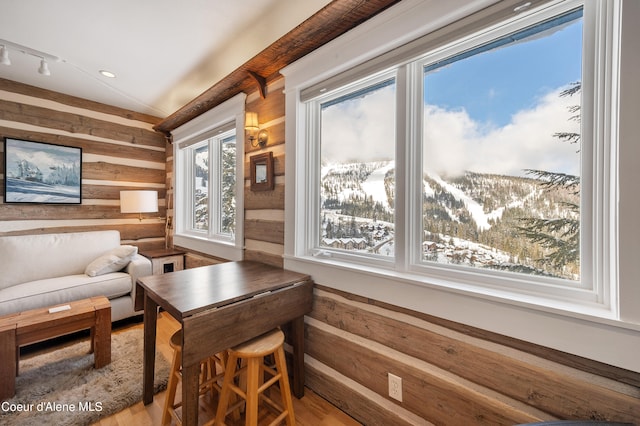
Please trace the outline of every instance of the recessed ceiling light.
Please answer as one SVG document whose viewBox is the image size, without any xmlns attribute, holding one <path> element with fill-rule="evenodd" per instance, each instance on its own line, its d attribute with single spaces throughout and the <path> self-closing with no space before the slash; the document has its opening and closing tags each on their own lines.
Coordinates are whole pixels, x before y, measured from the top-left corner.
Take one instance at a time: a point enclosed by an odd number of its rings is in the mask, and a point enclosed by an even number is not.
<svg viewBox="0 0 640 426">
<path fill-rule="evenodd" d="M 117 76 L 114 73 L 107 70 L 100 70 L 99 73 L 104 76 L 110 78 L 114 78 Z"/>
</svg>

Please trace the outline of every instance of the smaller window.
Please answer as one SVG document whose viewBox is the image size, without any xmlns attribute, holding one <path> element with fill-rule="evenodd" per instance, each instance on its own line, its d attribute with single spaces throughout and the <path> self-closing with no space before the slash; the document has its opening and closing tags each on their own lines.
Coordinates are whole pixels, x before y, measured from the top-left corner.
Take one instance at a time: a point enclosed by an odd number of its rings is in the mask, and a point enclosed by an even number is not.
<svg viewBox="0 0 640 426">
<path fill-rule="evenodd" d="M 184 231 L 202 235 L 209 238 L 231 239 L 235 231 L 236 219 L 236 143 L 235 128 L 221 133 L 184 149 L 184 168 L 188 174 L 185 197 L 186 205 L 184 209 L 190 219 L 190 226 Z"/>
<path fill-rule="evenodd" d="M 243 186 L 238 184 L 243 178 L 243 161 L 244 156 L 242 132 L 236 131 L 243 128 L 245 94 L 242 94 L 211 110 L 174 131 L 175 187 L 175 225 L 174 244 L 208 254 L 230 260 L 241 260 L 242 254 L 243 234 L 237 225 L 243 222 Z"/>
</svg>

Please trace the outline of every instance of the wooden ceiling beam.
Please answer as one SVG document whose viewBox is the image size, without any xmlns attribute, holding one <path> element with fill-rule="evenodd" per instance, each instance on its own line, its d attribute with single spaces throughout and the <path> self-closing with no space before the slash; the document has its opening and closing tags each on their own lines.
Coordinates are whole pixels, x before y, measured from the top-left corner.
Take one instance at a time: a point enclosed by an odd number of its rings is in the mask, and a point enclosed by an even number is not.
<svg viewBox="0 0 640 426">
<path fill-rule="evenodd" d="M 401 0 L 334 0 L 322 9 L 272 44 L 180 109 L 158 123 L 153 129 L 166 135 L 176 128 L 229 99 L 241 92 L 249 93 L 254 90 L 257 81 L 262 94 L 266 97 L 266 83 L 277 78 L 279 70 L 341 35 Z"/>
</svg>

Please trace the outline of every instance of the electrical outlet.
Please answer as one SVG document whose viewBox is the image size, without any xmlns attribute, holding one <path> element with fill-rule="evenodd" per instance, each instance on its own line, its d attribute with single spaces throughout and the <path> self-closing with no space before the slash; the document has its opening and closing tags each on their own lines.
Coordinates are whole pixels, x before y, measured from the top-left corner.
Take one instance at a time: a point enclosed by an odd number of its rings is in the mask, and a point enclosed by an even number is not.
<svg viewBox="0 0 640 426">
<path fill-rule="evenodd" d="M 388 378 L 389 396 L 401 402 L 402 402 L 402 378 L 391 373 L 388 373 Z"/>
</svg>

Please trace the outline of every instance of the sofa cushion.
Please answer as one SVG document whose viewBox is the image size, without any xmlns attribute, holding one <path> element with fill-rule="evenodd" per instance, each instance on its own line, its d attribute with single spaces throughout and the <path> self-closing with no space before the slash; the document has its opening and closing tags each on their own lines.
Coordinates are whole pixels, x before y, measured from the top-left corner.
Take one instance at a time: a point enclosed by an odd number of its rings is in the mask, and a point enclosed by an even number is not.
<svg viewBox="0 0 640 426">
<path fill-rule="evenodd" d="M 137 253 L 138 248 L 136 246 L 126 245 L 122 245 L 102 255 L 90 263 L 85 270 L 86 275 L 93 277 L 107 273 L 116 272 L 121 270 L 128 265 L 131 260 Z"/>
<path fill-rule="evenodd" d="M 2 273 L 0 273 L 0 289 L 23 283 L 55 277 L 60 277 L 77 274 L 83 274 L 87 265 L 99 256 L 120 245 L 120 232 L 113 230 L 105 231 L 13 236 L 6 236 L 0 237 L 0 259 L 2 263 Z"/>
<path fill-rule="evenodd" d="M 132 293 L 132 282 L 129 274 L 122 272 L 116 272 L 95 277 L 89 277 L 83 274 L 40 280 L 17 285 L 0 290 L 0 315 L 24 311 L 26 310 L 63 304 L 75 300 L 104 295 L 109 299 L 115 298 Z"/>
</svg>

